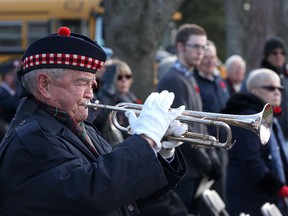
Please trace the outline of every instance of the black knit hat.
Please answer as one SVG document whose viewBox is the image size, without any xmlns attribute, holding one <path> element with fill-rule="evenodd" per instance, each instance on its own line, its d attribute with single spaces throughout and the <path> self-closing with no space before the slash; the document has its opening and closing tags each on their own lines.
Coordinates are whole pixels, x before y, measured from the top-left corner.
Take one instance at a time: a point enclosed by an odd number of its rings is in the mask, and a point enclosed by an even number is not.
<svg viewBox="0 0 288 216">
<path fill-rule="evenodd" d="M 48 36 L 38 40 L 30 45 L 25 52 L 22 59 L 22 69 L 20 73 L 22 75 L 32 70 L 42 68 L 67 68 L 79 70 L 94 73 L 101 68 L 104 64 L 106 60 L 106 54 L 104 50 L 95 42 L 89 38 L 79 34 L 70 33 L 70 29 L 66 27 L 62 27 L 58 30 L 58 34 L 52 34 Z"/>
<path fill-rule="evenodd" d="M 280 48 L 286 53 L 284 44 L 282 40 L 283 39 L 281 39 L 277 37 L 272 37 L 274 38 L 271 38 L 266 41 L 263 54 L 265 55 L 263 56 L 267 58 L 269 54 L 271 54 L 276 48 Z"/>
</svg>

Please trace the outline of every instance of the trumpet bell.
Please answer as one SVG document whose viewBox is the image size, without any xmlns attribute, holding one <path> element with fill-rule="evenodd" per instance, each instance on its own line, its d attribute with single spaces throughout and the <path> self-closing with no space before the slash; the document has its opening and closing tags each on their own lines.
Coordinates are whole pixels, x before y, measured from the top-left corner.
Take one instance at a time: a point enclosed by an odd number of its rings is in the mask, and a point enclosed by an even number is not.
<svg viewBox="0 0 288 216">
<path fill-rule="evenodd" d="M 252 131 L 258 135 L 262 144 L 265 145 L 269 140 L 272 131 L 273 119 L 273 110 L 271 105 L 267 103 L 264 107 L 262 111 L 256 114 L 252 115 L 238 115 L 226 114 L 216 113 L 202 112 L 185 110 L 182 114 L 185 116 L 189 116 L 194 118 L 203 119 L 207 119 L 220 122 L 223 122 L 231 126 L 234 126 L 246 129 Z"/>
<path fill-rule="evenodd" d="M 255 126 L 256 133 L 259 134 L 260 140 L 263 145 L 265 144 L 269 141 L 272 130 L 273 122 L 273 110 L 271 105 L 270 104 L 266 104 L 264 107 L 262 115 L 260 117 L 259 122 L 260 122 L 258 126 Z M 257 121 L 254 123 L 257 124 Z M 257 131 L 257 127 L 259 128 Z"/>
</svg>

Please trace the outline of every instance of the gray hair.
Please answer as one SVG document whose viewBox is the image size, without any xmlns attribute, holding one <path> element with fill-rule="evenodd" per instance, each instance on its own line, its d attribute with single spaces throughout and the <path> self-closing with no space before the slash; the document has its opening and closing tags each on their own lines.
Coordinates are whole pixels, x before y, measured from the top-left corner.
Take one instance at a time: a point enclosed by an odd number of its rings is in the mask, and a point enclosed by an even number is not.
<svg viewBox="0 0 288 216">
<path fill-rule="evenodd" d="M 239 62 L 242 66 L 244 69 L 245 71 L 246 69 L 246 63 L 244 59 L 239 55 L 234 55 L 230 56 L 226 61 L 225 64 L 227 72 L 229 73 L 230 70 L 231 72 L 231 68 L 234 63 L 235 62 Z"/>
<path fill-rule="evenodd" d="M 36 95 L 35 94 L 37 87 L 37 76 L 42 73 L 47 74 L 48 74 L 53 78 L 51 79 L 57 80 L 61 79 L 70 69 L 58 68 L 44 68 L 42 69 L 36 69 L 25 74 L 23 76 L 21 80 L 21 83 L 28 92 L 34 95 Z"/>
<path fill-rule="evenodd" d="M 261 83 L 263 83 L 263 81 L 273 79 L 273 78 L 280 79 L 277 73 L 269 69 L 263 68 L 259 68 L 261 69 L 256 69 L 250 72 L 250 73 L 246 81 L 246 84 L 248 92 L 252 92 L 251 91 L 253 88 L 261 86 Z"/>
<path fill-rule="evenodd" d="M 216 49 L 216 46 L 214 42 L 210 40 L 207 40 L 207 44 L 205 45 L 213 47 Z"/>
</svg>

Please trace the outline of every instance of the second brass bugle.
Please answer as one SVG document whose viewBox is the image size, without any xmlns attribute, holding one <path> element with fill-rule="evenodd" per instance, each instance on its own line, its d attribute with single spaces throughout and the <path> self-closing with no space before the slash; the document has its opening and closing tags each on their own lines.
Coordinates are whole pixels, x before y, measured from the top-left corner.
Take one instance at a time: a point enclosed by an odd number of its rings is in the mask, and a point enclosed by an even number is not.
<svg viewBox="0 0 288 216">
<path fill-rule="evenodd" d="M 228 149 L 233 145 L 231 129 L 229 125 L 239 127 L 250 130 L 257 134 L 259 136 L 260 140 L 263 145 L 267 143 L 270 137 L 272 129 L 273 119 L 273 110 L 271 104 L 266 104 L 261 112 L 253 115 L 239 115 L 225 114 L 205 112 L 186 110 L 184 110 L 180 116 L 175 118 L 181 122 L 190 123 L 197 123 L 206 125 L 210 125 L 214 126 L 218 128 L 223 128 L 226 132 L 226 141 L 222 143 L 219 141 L 218 136 L 216 137 L 202 133 L 198 133 L 187 131 L 183 136 L 179 137 L 174 136 L 170 136 L 164 137 L 167 139 L 181 141 L 189 143 L 195 147 L 216 147 Z M 101 104 L 97 101 L 94 103 L 88 102 L 86 107 L 92 107 L 96 109 L 100 108 L 103 109 L 108 109 L 112 111 L 112 119 L 114 126 L 120 130 L 129 132 L 129 127 L 124 127 L 119 124 L 116 117 L 116 112 L 125 112 L 131 110 L 139 115 L 141 112 L 143 105 L 130 103 L 120 103 L 114 106 L 107 105 Z"/>
</svg>

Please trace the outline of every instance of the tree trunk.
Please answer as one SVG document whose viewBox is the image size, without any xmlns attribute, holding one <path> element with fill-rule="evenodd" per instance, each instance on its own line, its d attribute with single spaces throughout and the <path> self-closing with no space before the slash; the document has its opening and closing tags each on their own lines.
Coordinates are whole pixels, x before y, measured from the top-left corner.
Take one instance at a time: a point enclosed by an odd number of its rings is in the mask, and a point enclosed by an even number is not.
<svg viewBox="0 0 288 216">
<path fill-rule="evenodd" d="M 159 47 L 164 32 L 168 25 L 172 15 L 180 6 L 184 0 L 143 0 L 139 1 L 133 0 L 123 0 L 119 1 L 115 0 L 111 0 L 107 1 L 104 1 L 105 13 L 104 17 L 105 27 L 105 45 L 113 50 L 113 57 L 118 58 L 126 62 L 131 67 L 134 76 L 132 90 L 140 99 L 144 100 L 154 89 L 153 81 L 154 71 L 154 60 L 156 52 Z"/>
<path fill-rule="evenodd" d="M 246 60 L 247 64 L 247 73 L 251 70 L 259 67 L 263 54 L 264 43 L 269 36 L 277 34 L 276 24 L 278 20 L 280 9 L 280 0 L 260 0 L 245 0 L 247 1 L 239 0 L 226 0 L 226 15 L 227 37 L 227 51 L 228 57 L 234 54 L 240 55 Z M 246 11 L 243 7 L 245 3 L 251 7 Z"/>
<path fill-rule="evenodd" d="M 280 7 L 279 18 L 279 22 L 277 22 L 277 26 L 276 24 L 278 34 L 283 40 L 285 44 L 285 48 L 286 47 L 288 46 L 288 30 L 287 32 L 288 26 L 288 4 L 287 0 L 281 0 Z M 286 49 L 286 53 L 288 51 L 287 47 Z"/>
</svg>

